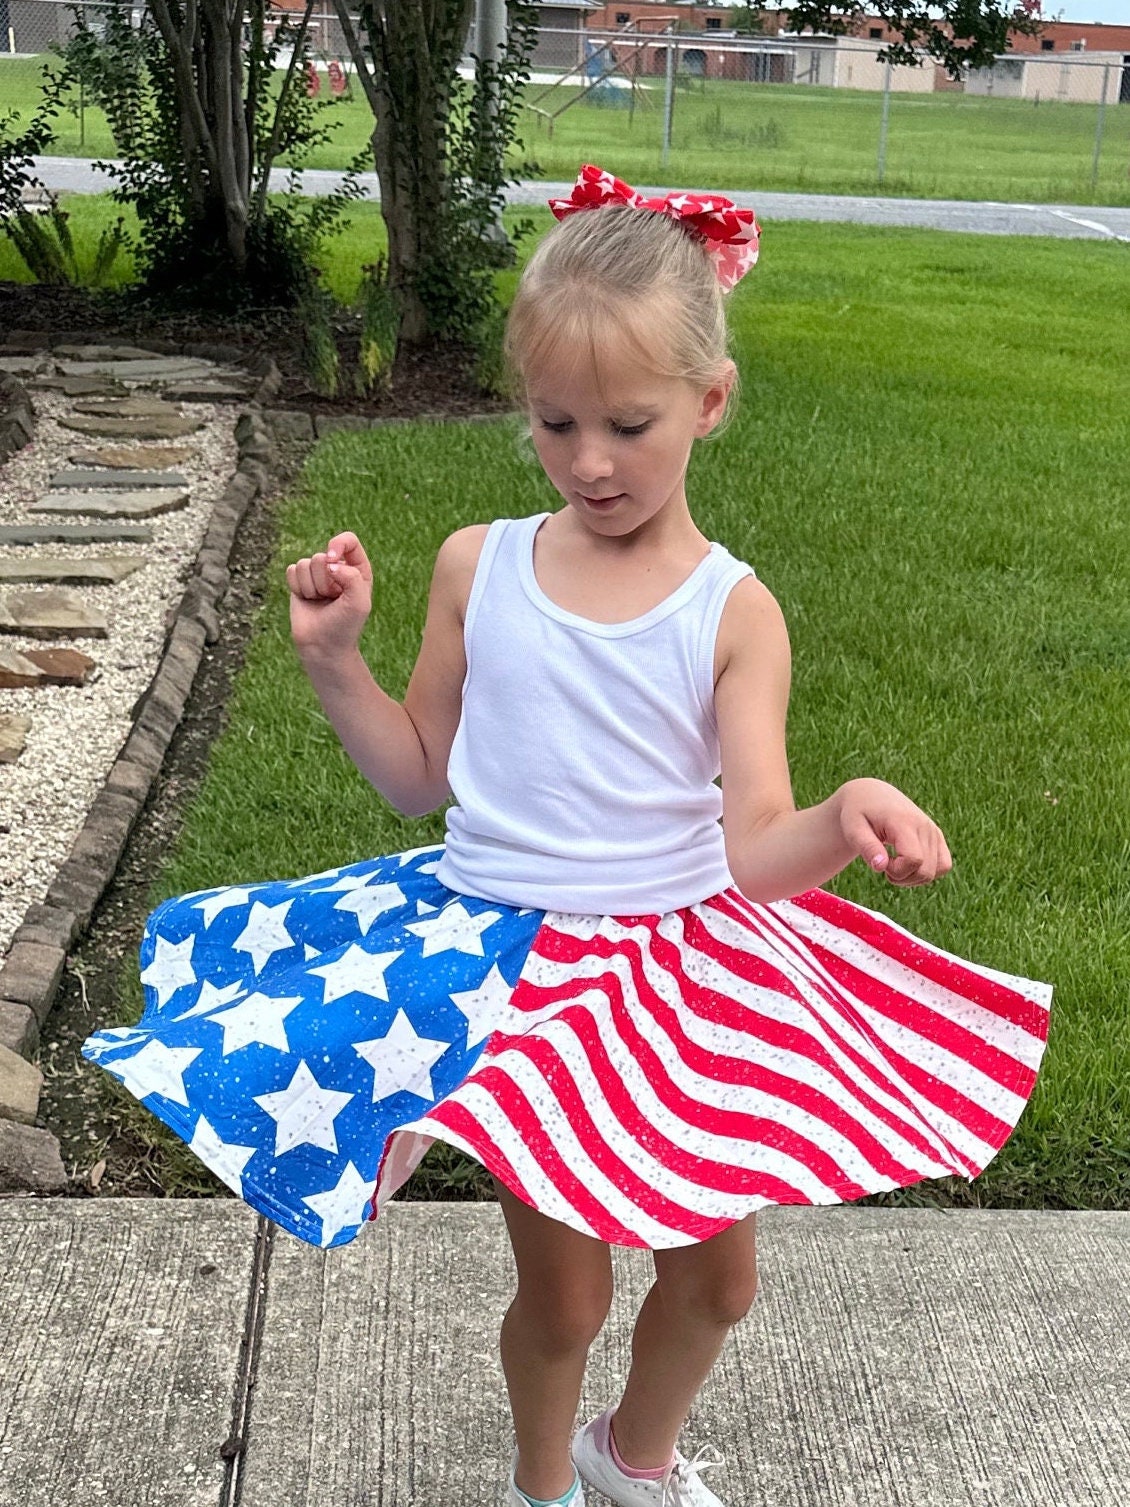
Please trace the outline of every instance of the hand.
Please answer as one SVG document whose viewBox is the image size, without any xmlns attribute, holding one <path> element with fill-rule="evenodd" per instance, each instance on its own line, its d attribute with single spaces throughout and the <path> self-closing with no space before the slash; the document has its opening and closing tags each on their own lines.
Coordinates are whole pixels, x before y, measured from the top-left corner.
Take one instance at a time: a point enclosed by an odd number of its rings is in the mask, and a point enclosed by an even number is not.
<svg viewBox="0 0 1130 1507">
<path fill-rule="evenodd" d="M 290 594 L 290 619 L 292 635 L 300 657 L 331 658 L 355 649 L 371 609 L 372 568 L 355 533 L 343 532 L 330 539 L 325 551 L 303 558 L 287 567 L 286 578 Z"/>
<path fill-rule="evenodd" d="M 838 792 L 841 831 L 847 843 L 873 870 L 884 873 L 891 883 L 907 887 L 927 884 L 951 870 L 952 860 L 942 832 L 928 816 L 896 788 L 880 780 L 860 779 L 847 782 Z"/>
</svg>

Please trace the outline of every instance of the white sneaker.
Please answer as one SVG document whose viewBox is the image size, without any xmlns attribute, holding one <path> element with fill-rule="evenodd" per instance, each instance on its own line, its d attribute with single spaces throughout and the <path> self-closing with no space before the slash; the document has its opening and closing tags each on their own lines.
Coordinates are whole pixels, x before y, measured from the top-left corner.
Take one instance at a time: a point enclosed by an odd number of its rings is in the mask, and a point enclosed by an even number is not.
<svg viewBox="0 0 1130 1507">
<path fill-rule="evenodd" d="M 518 1459 L 518 1453 L 516 1449 L 512 1456 L 507 1499 L 507 1507 L 529 1507 L 528 1499 L 518 1489 L 515 1482 L 515 1472 Z M 565 1500 L 565 1507 L 585 1507 L 585 1503 L 581 1481 L 579 1477 L 575 1480 L 572 1492 Z"/>
<path fill-rule="evenodd" d="M 628 1476 L 615 1464 L 610 1447 L 611 1418 L 615 1409 L 611 1408 L 585 1426 L 574 1436 L 571 1447 L 572 1460 L 585 1481 L 610 1499 L 618 1507 L 723 1507 L 722 1502 L 701 1481 L 700 1472 L 723 1463 L 721 1456 L 709 1460 L 703 1458 L 707 1445 L 689 1461 L 676 1450 L 674 1462 L 662 1477 L 655 1479 L 641 1479 Z"/>
</svg>

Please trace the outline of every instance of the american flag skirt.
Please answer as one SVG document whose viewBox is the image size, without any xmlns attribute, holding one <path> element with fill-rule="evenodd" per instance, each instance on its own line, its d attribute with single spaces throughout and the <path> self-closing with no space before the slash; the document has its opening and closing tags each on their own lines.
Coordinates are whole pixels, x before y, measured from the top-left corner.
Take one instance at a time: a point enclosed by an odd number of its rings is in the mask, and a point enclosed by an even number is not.
<svg viewBox="0 0 1130 1507">
<path fill-rule="evenodd" d="M 139 1025 L 96 1030 L 81 1049 L 161 1118 L 242 1199 L 303 1241 L 323 1247 L 348 1243 L 406 1180 L 436 1139 L 462 1149 L 544 1214 L 605 1242 L 656 1249 L 701 1242 L 766 1204 L 833 1204 L 951 1174 L 973 1179 L 1004 1144 L 1031 1094 L 1047 1037 L 1051 987 L 953 958 L 871 911 L 817 889 L 777 904 L 753 904 L 733 888 L 666 915 L 594 916 L 525 909 L 455 893 L 434 877 L 442 847 L 386 856 L 299 879 L 226 887 L 168 899 L 149 916 L 140 949 L 145 1006 Z"/>
</svg>

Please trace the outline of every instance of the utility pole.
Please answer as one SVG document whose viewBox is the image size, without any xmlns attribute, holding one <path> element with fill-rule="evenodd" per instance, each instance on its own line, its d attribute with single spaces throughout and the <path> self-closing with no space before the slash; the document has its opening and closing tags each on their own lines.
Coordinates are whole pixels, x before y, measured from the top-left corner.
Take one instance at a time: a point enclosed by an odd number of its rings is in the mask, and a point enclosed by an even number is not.
<svg viewBox="0 0 1130 1507">
<path fill-rule="evenodd" d="M 506 0 L 475 0 L 475 55 L 484 62 L 497 64 L 505 50 L 508 38 L 508 21 Z M 511 245 L 500 216 L 486 232 L 486 239 L 494 245 L 511 250 Z M 497 92 L 491 89 L 489 108 L 492 115 L 496 115 L 498 106 Z"/>
<path fill-rule="evenodd" d="M 506 0 L 476 0 L 475 29 L 475 52 L 479 57 L 493 62 L 497 60 L 505 48 L 507 39 L 507 13 Z"/>
<path fill-rule="evenodd" d="M 892 63 L 888 57 L 885 63 L 882 109 L 877 165 L 877 183 L 881 186 L 885 177 L 892 77 Z"/>
<path fill-rule="evenodd" d="M 676 22 L 672 21 L 666 30 L 667 40 L 666 56 L 664 116 L 661 161 L 663 168 L 668 165 L 671 142 L 676 70 Z"/>
</svg>

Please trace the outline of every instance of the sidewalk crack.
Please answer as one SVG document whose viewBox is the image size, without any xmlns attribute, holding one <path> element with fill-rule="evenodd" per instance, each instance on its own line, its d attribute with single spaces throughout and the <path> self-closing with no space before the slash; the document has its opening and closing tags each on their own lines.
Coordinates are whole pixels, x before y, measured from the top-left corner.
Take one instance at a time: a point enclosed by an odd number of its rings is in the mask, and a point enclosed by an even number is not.
<svg viewBox="0 0 1130 1507">
<path fill-rule="evenodd" d="M 255 1386 L 262 1341 L 270 1261 L 276 1225 L 261 1215 L 257 1221 L 255 1245 L 233 1403 L 231 1431 L 218 1451 L 225 1462 L 225 1472 L 217 1507 L 239 1507 L 242 1497 L 246 1454 L 251 1416 L 252 1393 Z"/>
</svg>

